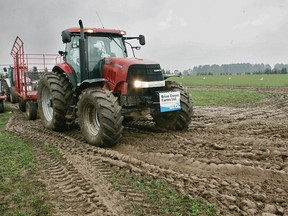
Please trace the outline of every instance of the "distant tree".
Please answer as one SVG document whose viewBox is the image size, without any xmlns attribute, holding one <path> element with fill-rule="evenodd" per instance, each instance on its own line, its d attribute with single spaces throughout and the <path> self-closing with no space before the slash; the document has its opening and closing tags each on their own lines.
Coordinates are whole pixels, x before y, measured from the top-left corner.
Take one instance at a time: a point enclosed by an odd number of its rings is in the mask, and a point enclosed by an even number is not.
<svg viewBox="0 0 288 216">
<path fill-rule="evenodd" d="M 194 66 L 192 71 L 189 73 L 194 74 L 202 74 L 220 74 L 224 75 L 235 74 L 244 74 L 248 73 L 259 74 L 271 71 L 271 67 L 269 64 L 265 64 L 261 63 L 261 64 L 241 63 L 234 63 L 232 64 L 224 64 L 220 65 L 220 66 L 216 64 L 210 65 L 204 65 Z M 287 70 L 288 72 L 288 68 L 287 66 Z"/>
<path fill-rule="evenodd" d="M 193 75 L 193 70 L 189 68 L 190 69 L 184 70 L 182 74 L 185 76 L 189 76 Z"/>
<path fill-rule="evenodd" d="M 171 74 L 171 71 L 168 69 L 164 71 L 164 74 Z"/>
<path fill-rule="evenodd" d="M 184 70 L 182 74 L 184 75 L 182 76 L 189 76 L 190 75 L 188 70 Z"/>
<path fill-rule="evenodd" d="M 287 68 L 285 67 L 281 69 L 281 74 L 287 74 Z"/>
</svg>

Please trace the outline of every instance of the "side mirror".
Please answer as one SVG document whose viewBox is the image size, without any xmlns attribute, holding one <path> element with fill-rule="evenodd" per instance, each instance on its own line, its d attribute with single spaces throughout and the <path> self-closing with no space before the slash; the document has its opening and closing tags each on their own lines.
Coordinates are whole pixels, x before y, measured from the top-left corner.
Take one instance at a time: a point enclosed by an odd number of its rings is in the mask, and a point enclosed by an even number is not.
<svg viewBox="0 0 288 216">
<path fill-rule="evenodd" d="M 57 52 L 61 55 L 59 56 L 66 56 L 67 54 L 68 53 L 63 51 L 59 51 Z"/>
<path fill-rule="evenodd" d="M 139 35 L 139 41 L 140 45 L 145 45 L 145 36 L 143 35 Z"/>
<path fill-rule="evenodd" d="M 71 33 L 69 31 L 66 30 L 62 31 L 61 37 L 62 35 L 62 41 L 63 43 L 67 43 L 71 42 Z"/>
</svg>

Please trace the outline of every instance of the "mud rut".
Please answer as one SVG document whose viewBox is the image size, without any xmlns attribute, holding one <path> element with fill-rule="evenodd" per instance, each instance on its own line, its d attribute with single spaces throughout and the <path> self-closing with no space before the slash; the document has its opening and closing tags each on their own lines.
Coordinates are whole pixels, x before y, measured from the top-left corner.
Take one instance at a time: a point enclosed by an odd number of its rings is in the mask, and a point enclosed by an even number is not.
<svg viewBox="0 0 288 216">
<path fill-rule="evenodd" d="M 125 191 L 115 191 L 107 178 L 111 173 L 111 168 L 121 171 L 126 170 L 164 180 L 176 187 L 179 191 L 215 204 L 218 210 L 217 215 L 288 215 L 288 104 L 285 94 L 279 99 L 249 108 L 203 107 L 194 107 L 194 119 L 187 131 L 181 132 L 169 132 L 156 128 L 152 122 L 148 120 L 129 123 L 125 128 L 123 137 L 118 145 L 110 149 L 102 149 L 86 144 L 79 131 L 75 130 L 63 133 L 54 132 L 43 128 L 39 119 L 35 121 L 26 120 L 24 114 L 13 108 L 14 114 L 7 125 L 7 129 L 22 137 L 26 137 L 35 140 L 41 144 L 48 144 L 56 147 L 67 160 L 68 165 L 38 149 L 37 159 L 41 172 L 41 179 L 54 206 L 53 215 L 134 215 L 129 208 L 133 203 L 140 204 L 141 208 L 151 208 L 143 202 L 143 194 L 127 185 L 123 185 Z"/>
</svg>

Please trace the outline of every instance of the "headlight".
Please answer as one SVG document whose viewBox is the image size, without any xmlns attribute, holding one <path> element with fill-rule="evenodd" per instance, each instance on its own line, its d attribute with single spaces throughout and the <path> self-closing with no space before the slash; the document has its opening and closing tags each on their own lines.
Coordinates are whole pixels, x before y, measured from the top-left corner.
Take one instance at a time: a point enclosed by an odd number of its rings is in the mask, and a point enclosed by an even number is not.
<svg viewBox="0 0 288 216">
<path fill-rule="evenodd" d="M 134 82 L 134 87 L 137 88 L 147 88 L 148 87 L 148 83 L 146 82 L 141 81 L 137 80 L 135 81 Z"/>
<path fill-rule="evenodd" d="M 146 88 L 161 87 L 165 86 L 165 82 L 164 80 L 162 81 L 153 81 L 149 82 L 145 81 L 135 80 L 134 83 L 134 87 L 137 88 Z"/>
</svg>

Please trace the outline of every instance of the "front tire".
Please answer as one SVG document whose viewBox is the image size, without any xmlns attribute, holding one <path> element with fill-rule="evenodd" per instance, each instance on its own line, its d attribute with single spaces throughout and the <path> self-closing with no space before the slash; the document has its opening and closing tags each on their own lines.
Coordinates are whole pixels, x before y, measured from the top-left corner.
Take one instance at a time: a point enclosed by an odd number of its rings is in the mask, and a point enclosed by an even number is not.
<svg viewBox="0 0 288 216">
<path fill-rule="evenodd" d="M 89 88 L 84 90 L 81 94 L 77 105 L 78 109 L 77 113 L 78 119 L 78 123 L 81 129 L 81 131 L 88 143 L 100 147 L 109 147 L 115 145 L 122 136 L 123 127 L 122 125 L 123 117 L 121 114 L 121 107 L 118 103 L 117 99 L 110 90 L 99 88 Z"/>
<path fill-rule="evenodd" d="M 180 96 L 181 110 L 169 112 L 162 112 L 161 114 L 160 110 L 154 111 L 152 114 L 153 119 L 157 126 L 170 130 L 183 130 L 187 129 L 192 119 L 193 114 L 193 110 L 192 99 L 190 95 L 185 87 L 173 81 L 166 81 L 165 87 L 165 91 L 180 91 Z"/>
<path fill-rule="evenodd" d="M 68 128 L 66 122 L 66 118 L 65 116 L 67 112 L 69 105 L 69 101 L 72 96 L 72 89 L 68 79 L 64 76 L 60 75 L 56 75 L 55 73 L 47 73 L 39 80 L 38 91 L 38 97 L 39 115 L 41 119 L 44 126 L 49 129 L 56 131 L 64 131 Z"/>
</svg>

